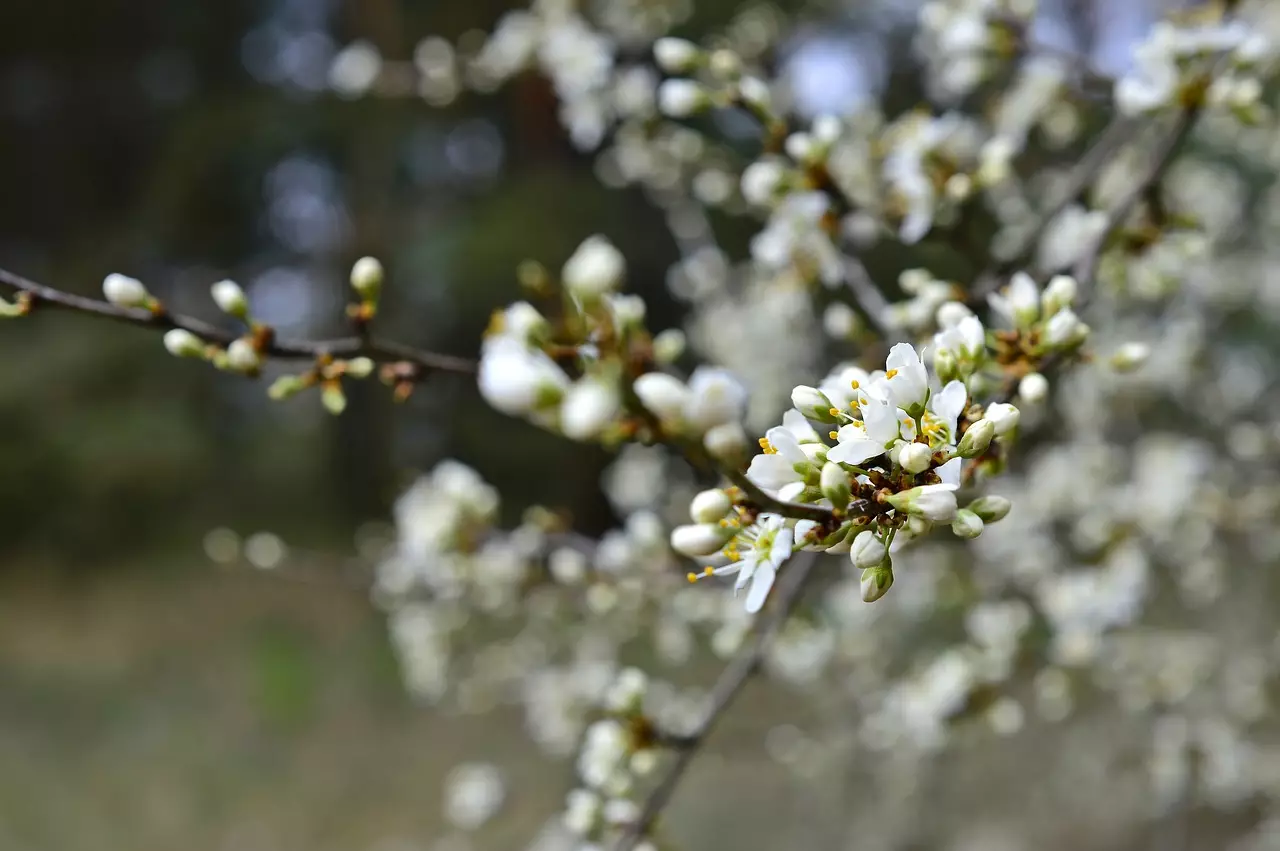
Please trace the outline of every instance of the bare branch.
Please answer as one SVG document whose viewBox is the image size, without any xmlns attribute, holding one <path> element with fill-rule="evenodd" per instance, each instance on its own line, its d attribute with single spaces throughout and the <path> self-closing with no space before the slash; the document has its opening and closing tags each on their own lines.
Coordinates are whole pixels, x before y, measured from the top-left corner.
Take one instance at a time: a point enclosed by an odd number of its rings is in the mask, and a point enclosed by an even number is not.
<svg viewBox="0 0 1280 851">
<path fill-rule="evenodd" d="M 119 307 L 104 301 L 77 295 L 40 284 L 0 268 L 0 284 L 30 295 L 36 307 L 47 306 L 87 314 L 162 332 L 174 329 L 183 329 L 208 342 L 225 346 L 243 335 L 191 317 L 164 312 L 156 313 L 146 309 Z M 476 363 L 470 359 L 422 350 L 409 346 L 372 337 L 351 336 L 339 338 L 316 340 L 271 339 L 261 354 L 282 359 L 315 359 L 322 356 L 347 357 L 365 356 L 380 362 L 404 361 L 413 363 L 425 370 L 461 373 L 475 373 Z"/>
<path fill-rule="evenodd" d="M 674 794 L 676 787 L 706 741 L 719 719 L 731 705 L 758 667 L 771 642 L 778 633 L 801 598 L 817 558 L 816 553 L 804 552 L 796 556 L 782 572 L 768 611 L 756 624 L 752 635 L 722 672 L 712 688 L 708 713 L 695 730 L 682 740 L 682 747 L 643 803 L 640 814 L 614 846 L 614 851 L 631 851 L 641 841 Z"/>
</svg>

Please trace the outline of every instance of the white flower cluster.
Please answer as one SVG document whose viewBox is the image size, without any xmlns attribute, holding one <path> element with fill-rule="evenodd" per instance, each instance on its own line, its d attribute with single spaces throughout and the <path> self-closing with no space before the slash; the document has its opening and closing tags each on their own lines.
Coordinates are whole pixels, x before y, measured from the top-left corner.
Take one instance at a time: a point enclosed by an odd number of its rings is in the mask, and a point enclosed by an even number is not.
<svg viewBox="0 0 1280 851">
<path fill-rule="evenodd" d="M 1115 91 L 1116 108 L 1130 115 L 1148 114 L 1202 98 L 1210 105 L 1229 109 L 1248 120 L 1256 120 L 1263 91 L 1263 76 L 1276 54 L 1267 36 L 1242 21 L 1181 26 L 1163 21 L 1153 27 L 1147 38 L 1134 49 L 1134 70 L 1117 81 Z"/>
<path fill-rule="evenodd" d="M 1029 25 L 1037 9 L 1037 0 L 930 0 L 920 7 L 919 18 L 920 27 L 916 45 L 917 53 L 926 66 L 934 96 L 942 100 L 957 100 L 969 94 L 990 77 L 1001 63 L 1015 55 L 1018 49 L 1018 34 Z"/>
</svg>

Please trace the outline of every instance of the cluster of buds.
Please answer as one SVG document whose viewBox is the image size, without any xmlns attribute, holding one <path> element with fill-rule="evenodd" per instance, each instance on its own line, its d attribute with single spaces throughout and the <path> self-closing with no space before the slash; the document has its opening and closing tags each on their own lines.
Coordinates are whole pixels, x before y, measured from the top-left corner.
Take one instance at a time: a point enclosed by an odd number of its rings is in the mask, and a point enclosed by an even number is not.
<svg viewBox="0 0 1280 851">
<path fill-rule="evenodd" d="M 729 48 L 706 50 L 687 40 L 667 36 L 654 44 L 654 56 L 659 69 L 673 77 L 660 84 L 657 95 L 660 112 L 670 117 L 685 118 L 715 107 L 740 106 L 750 111 L 769 126 L 774 126 L 777 120 L 773 112 L 771 91 L 766 81 L 745 72 L 742 58 Z"/>
<path fill-rule="evenodd" d="M 975 2 L 971 0 L 931 0 L 921 6 L 919 14 L 920 28 L 917 39 L 917 53 L 929 69 L 929 80 L 936 95 L 945 100 L 958 99 L 970 93 L 991 76 L 1003 63 L 1017 55 L 1022 40 L 1021 35 L 1030 24 L 1037 10 L 1037 0 L 995 0 L 991 2 Z"/>
<path fill-rule="evenodd" d="M 163 342 L 167 351 L 174 356 L 205 360 L 219 369 L 253 377 L 260 373 L 266 352 L 275 336 L 273 330 L 251 318 L 248 297 L 235 281 L 223 280 L 212 285 L 210 292 L 213 301 L 221 311 L 247 326 L 244 335 L 232 341 L 224 347 L 207 341 L 185 328 L 174 328 L 164 335 Z M 146 306 L 154 312 L 162 314 L 163 308 L 136 282 L 113 274 L 104 281 L 104 293 L 109 301 L 126 306 Z"/>
<path fill-rule="evenodd" d="M 649 775 L 658 764 L 660 740 L 656 728 L 644 713 L 644 699 L 647 688 L 647 676 L 639 669 L 629 668 L 622 671 L 605 695 L 603 703 L 604 717 L 588 726 L 578 754 L 577 771 L 581 785 L 568 794 L 562 822 L 569 832 L 590 847 L 615 838 L 638 818 L 639 808 L 631 796 L 637 779 Z M 653 847 L 647 843 L 641 843 L 640 848 Z"/>
<path fill-rule="evenodd" d="M 1077 281 L 1068 275 L 1058 275 L 1049 280 L 1042 291 L 1027 273 L 1016 272 L 1004 290 L 989 297 L 991 308 L 1007 327 L 994 332 L 991 360 L 1003 374 L 1019 378 L 1018 397 L 1033 404 L 1044 399 L 1048 392 L 1048 381 L 1038 369 L 1049 356 L 1066 356 L 1077 352 L 1088 339 L 1090 330 L 1079 318 L 1073 309 L 1078 293 Z M 976 318 L 966 315 L 968 309 L 959 304 L 945 306 L 948 315 L 939 317 L 944 330 L 939 336 L 939 349 L 944 352 L 944 363 L 947 369 L 973 367 L 972 343 L 981 327 Z"/>
</svg>

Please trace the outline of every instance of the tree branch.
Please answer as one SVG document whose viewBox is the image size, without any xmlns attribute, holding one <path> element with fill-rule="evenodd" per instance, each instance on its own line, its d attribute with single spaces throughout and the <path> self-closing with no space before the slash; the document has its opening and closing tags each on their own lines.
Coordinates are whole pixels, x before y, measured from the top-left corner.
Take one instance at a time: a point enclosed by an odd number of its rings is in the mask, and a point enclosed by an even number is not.
<svg viewBox="0 0 1280 851">
<path fill-rule="evenodd" d="M 1102 254 L 1110 238 L 1125 222 L 1145 193 L 1158 183 L 1172 164 L 1178 151 L 1193 129 L 1200 114 L 1199 107 L 1190 107 L 1180 111 L 1173 125 L 1157 141 L 1154 147 L 1154 155 L 1146 168 L 1121 199 L 1108 213 L 1106 226 L 1086 251 L 1082 254 L 1073 267 L 1072 274 L 1083 287 L 1092 283 Z"/>
<path fill-rule="evenodd" d="M 100 317 L 162 332 L 174 329 L 183 329 L 210 343 L 226 346 L 244 335 L 192 317 L 163 312 L 157 313 L 141 308 L 125 308 L 95 299 L 66 292 L 38 283 L 0 268 L 0 284 L 16 291 L 29 294 L 35 306 L 49 306 Z M 476 363 L 470 359 L 427 351 L 394 342 L 371 337 L 350 336 L 339 338 L 316 340 L 272 339 L 261 354 L 282 359 L 314 359 L 326 355 L 345 358 L 363 356 L 381 362 L 405 361 L 413 363 L 427 371 L 475 373 Z"/>
<path fill-rule="evenodd" d="M 803 552 L 793 558 L 783 570 L 769 610 L 756 624 L 752 636 L 725 668 L 712 688 L 709 711 L 702 722 L 683 741 L 683 746 L 642 805 L 640 814 L 616 843 L 612 851 L 631 851 L 646 835 L 656 819 L 671 799 L 677 786 L 720 718 L 732 704 L 748 680 L 757 669 L 772 640 L 778 633 L 801 598 L 817 558 L 817 553 Z"/>
</svg>

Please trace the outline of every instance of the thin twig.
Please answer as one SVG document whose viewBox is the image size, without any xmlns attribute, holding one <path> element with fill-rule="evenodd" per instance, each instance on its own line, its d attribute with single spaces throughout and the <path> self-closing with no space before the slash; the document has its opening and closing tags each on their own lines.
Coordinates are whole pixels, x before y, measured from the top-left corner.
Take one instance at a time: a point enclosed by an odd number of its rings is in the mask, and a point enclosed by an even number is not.
<svg viewBox="0 0 1280 851">
<path fill-rule="evenodd" d="M 83 313 L 158 331 L 177 329 L 187 330 L 206 342 L 226 346 L 243 335 L 192 317 L 165 312 L 155 313 L 147 309 L 119 307 L 107 302 L 66 292 L 33 281 L 0 268 L 0 284 L 17 291 L 30 294 L 36 306 L 47 306 Z M 470 359 L 422 350 L 410 346 L 372 337 L 349 336 L 339 338 L 315 340 L 272 339 L 261 352 L 265 355 L 285 359 L 315 359 L 322 356 L 347 357 L 365 356 L 380 362 L 409 361 L 428 371 L 474 373 L 477 365 Z"/>
<path fill-rule="evenodd" d="M 978 276 L 969 296 L 969 303 L 980 303 L 999 288 L 1009 274 L 1025 264 L 1036 249 L 1051 223 L 1069 206 L 1077 201 L 1097 178 L 1105 166 L 1119 149 L 1136 135 L 1141 123 L 1133 119 L 1121 116 L 1114 119 L 1103 131 L 1092 147 L 1084 154 L 1068 176 L 1064 192 L 1039 218 L 1034 226 L 1005 260 L 998 262 Z"/>
<path fill-rule="evenodd" d="M 1083 288 L 1093 281 L 1101 256 L 1111 237 L 1126 221 L 1145 193 L 1158 183 L 1173 162 L 1177 153 L 1190 134 L 1200 113 L 1198 108 L 1193 107 L 1181 110 L 1174 123 L 1156 143 L 1153 156 L 1145 170 L 1116 205 L 1108 213 L 1106 226 L 1073 266 L 1073 275 Z"/>
<path fill-rule="evenodd" d="M 756 624 L 752 635 L 722 672 L 712 688 L 708 713 L 694 731 L 685 739 L 685 743 L 643 803 L 639 815 L 614 846 L 614 851 L 631 851 L 641 841 L 674 794 L 676 787 L 704 744 L 720 718 L 732 704 L 760 663 L 771 642 L 783 626 L 802 595 L 817 559 L 815 552 L 803 552 L 792 559 L 782 572 L 768 611 Z"/>
<path fill-rule="evenodd" d="M 831 521 L 835 515 L 831 509 L 823 506 L 789 502 L 772 497 L 751 481 L 745 474 L 725 464 L 721 470 L 733 484 L 746 493 L 751 502 L 759 509 L 796 519 L 805 519 L 823 523 Z"/>
</svg>

